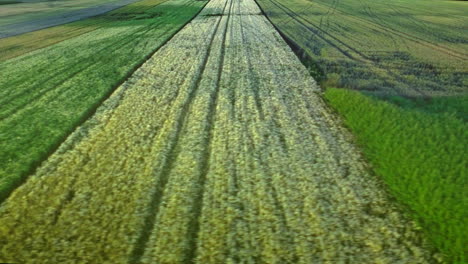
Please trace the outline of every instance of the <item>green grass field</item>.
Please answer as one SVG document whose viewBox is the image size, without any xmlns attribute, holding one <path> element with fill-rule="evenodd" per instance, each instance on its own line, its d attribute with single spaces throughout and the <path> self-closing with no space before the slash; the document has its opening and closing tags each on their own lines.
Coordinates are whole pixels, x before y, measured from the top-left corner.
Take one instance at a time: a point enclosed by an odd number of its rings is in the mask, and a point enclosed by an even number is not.
<svg viewBox="0 0 468 264">
<path fill-rule="evenodd" d="M 357 92 L 341 89 L 327 89 L 325 96 L 330 103 L 346 121 L 347 125 L 355 135 L 367 158 L 373 165 L 375 173 L 382 177 L 395 197 L 406 206 L 412 217 L 422 224 L 425 232 L 439 250 L 444 253 L 448 263 L 466 263 L 466 235 L 468 231 L 466 224 L 466 179 L 468 163 L 466 158 L 468 141 L 468 126 L 465 117 L 457 115 L 460 111 L 457 106 L 464 108 L 462 111 L 466 113 L 467 97 L 442 99 L 438 98 L 431 102 L 426 102 L 423 107 L 416 106 L 419 102 L 397 97 L 388 98 L 388 103 L 372 96 L 366 96 Z"/>
<path fill-rule="evenodd" d="M 320 69 L 324 76 L 314 75 L 324 80 L 324 86 L 343 87 L 377 93 L 416 96 L 454 95 L 463 93 L 468 85 L 468 36 L 465 31 L 468 26 L 468 3 L 460 1 L 415 0 L 409 1 L 399 0 L 375 0 L 338 0 L 334 1 L 320 0 L 315 1 L 303 0 L 257 0 L 270 19 L 283 34 L 295 42 Z"/>
<path fill-rule="evenodd" d="M 0 5 L 5 5 L 18 4 L 23 2 L 17 1 L 0 1 Z"/>
<path fill-rule="evenodd" d="M 0 157 L 2 164 L 0 171 L 0 197 L 4 198 L 13 187 L 19 185 L 24 177 L 57 147 L 77 125 L 89 117 L 95 109 L 113 90 L 123 80 L 150 55 L 196 14 L 207 2 L 194 0 L 180 1 L 171 1 L 161 4 L 162 0 L 144 0 L 84 23 L 90 23 L 93 30 L 54 45 L 27 53 L 15 58 L 0 62 L 1 73 L 0 86 Z M 55 29 L 45 30 L 45 34 Z M 139 15 L 142 19 L 133 19 Z"/>
</svg>

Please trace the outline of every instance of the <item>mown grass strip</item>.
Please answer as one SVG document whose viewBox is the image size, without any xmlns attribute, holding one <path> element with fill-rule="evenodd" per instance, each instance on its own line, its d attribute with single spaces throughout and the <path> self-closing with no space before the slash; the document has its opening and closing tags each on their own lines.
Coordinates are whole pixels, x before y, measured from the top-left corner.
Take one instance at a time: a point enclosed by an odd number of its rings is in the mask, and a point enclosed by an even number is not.
<svg viewBox="0 0 468 264">
<path fill-rule="evenodd" d="M 26 176 L 60 144 L 76 126 L 86 120 L 103 100 L 144 61 L 162 45 L 198 12 L 206 2 L 191 0 L 180 1 L 172 0 L 160 5 L 161 0 L 145 0 L 126 7 L 127 12 L 111 12 L 106 16 L 118 15 L 113 20 L 96 30 L 43 49 L 0 63 L 2 70 L 0 81 L 0 95 L 2 102 L 1 114 L 4 118 L 0 122 L 0 200 L 4 200 L 14 188 L 22 183 Z M 143 13 L 147 18 L 135 19 Z"/>
<path fill-rule="evenodd" d="M 382 101 L 374 97 L 369 97 L 354 91 L 339 89 L 327 89 L 325 95 L 330 104 L 344 117 L 347 125 L 355 134 L 367 157 L 373 165 L 376 174 L 382 177 L 393 194 L 401 203 L 407 206 L 412 215 L 422 226 L 426 234 L 434 244 L 445 256 L 448 263 L 466 263 L 466 236 L 468 232 L 466 224 L 466 205 L 464 197 L 468 163 L 466 158 L 468 143 L 468 125 L 453 113 L 444 113 L 432 114 L 418 110 L 401 107 Z M 436 99 L 433 110 L 444 104 L 442 99 Z"/>
</svg>

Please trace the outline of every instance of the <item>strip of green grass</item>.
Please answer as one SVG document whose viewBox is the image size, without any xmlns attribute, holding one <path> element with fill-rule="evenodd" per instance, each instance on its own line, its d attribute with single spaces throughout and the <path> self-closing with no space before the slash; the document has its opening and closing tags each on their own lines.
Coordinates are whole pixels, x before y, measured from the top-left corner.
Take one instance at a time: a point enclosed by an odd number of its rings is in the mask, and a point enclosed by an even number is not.
<svg viewBox="0 0 468 264">
<path fill-rule="evenodd" d="M 467 248 L 466 236 L 468 232 L 466 224 L 466 200 L 465 196 L 467 171 L 468 126 L 456 113 L 460 110 L 461 102 L 466 102 L 468 96 L 457 99 L 449 98 L 439 98 L 421 108 L 412 107 L 416 102 L 401 98 L 393 97 L 390 101 L 394 103 L 398 101 L 401 106 L 386 102 L 374 97 L 367 96 L 355 91 L 331 88 L 326 90 L 325 96 L 329 103 L 344 117 L 346 125 L 353 131 L 359 143 L 363 148 L 366 156 L 372 164 L 376 174 L 382 177 L 395 197 L 410 209 L 411 214 L 421 225 L 427 235 L 438 249 L 444 254 L 448 263 L 466 263 L 467 259 L 465 255 Z M 425 112 L 423 108 L 430 109 Z M 465 104 L 462 108 L 467 109 Z"/>
<path fill-rule="evenodd" d="M 0 5 L 5 5 L 14 4 L 18 4 L 22 2 L 17 1 L 0 1 Z"/>
<path fill-rule="evenodd" d="M 7 197 L 14 188 L 22 183 L 27 175 L 54 150 L 76 127 L 90 116 L 104 99 L 144 61 L 201 10 L 207 1 L 185 0 L 171 0 L 161 4 L 162 0 L 145 0 L 126 7 L 123 12 L 110 12 L 107 18 L 100 18 L 107 22 L 101 28 L 42 49 L 0 63 L 0 149 L 0 201 Z M 143 6 L 145 17 L 141 19 Z"/>
<path fill-rule="evenodd" d="M 421 98 L 409 98 L 398 96 L 380 96 L 376 98 L 389 102 L 402 108 L 407 109 L 416 110 L 428 113 L 441 114 L 450 114 L 459 119 L 463 120 L 464 122 L 468 122 L 468 96 L 443 97 Z"/>
</svg>

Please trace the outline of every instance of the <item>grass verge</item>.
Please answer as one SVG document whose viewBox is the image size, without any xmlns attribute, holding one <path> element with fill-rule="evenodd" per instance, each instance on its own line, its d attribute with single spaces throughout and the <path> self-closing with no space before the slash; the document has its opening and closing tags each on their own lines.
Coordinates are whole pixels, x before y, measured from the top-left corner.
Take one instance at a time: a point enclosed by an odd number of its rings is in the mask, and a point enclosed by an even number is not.
<svg viewBox="0 0 468 264">
<path fill-rule="evenodd" d="M 466 263 L 466 236 L 467 232 L 465 200 L 464 196 L 468 163 L 466 157 L 468 130 L 467 123 L 458 115 L 467 107 L 461 102 L 466 102 L 468 96 L 460 98 L 439 98 L 430 103 L 426 103 L 421 107 L 416 107 L 420 102 L 399 97 L 384 98 L 389 102 L 354 91 L 331 88 L 326 90 L 325 97 L 332 107 L 344 117 L 346 124 L 355 135 L 365 154 L 373 166 L 375 173 L 382 177 L 394 196 L 409 209 L 411 215 L 422 227 L 428 237 L 443 254 L 448 263 Z"/>
</svg>

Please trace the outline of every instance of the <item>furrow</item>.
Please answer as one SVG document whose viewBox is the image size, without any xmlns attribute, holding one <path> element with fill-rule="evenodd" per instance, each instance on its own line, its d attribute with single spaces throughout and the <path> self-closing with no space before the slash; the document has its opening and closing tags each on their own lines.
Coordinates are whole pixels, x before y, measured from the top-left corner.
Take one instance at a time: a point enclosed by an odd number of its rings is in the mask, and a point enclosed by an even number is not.
<svg viewBox="0 0 468 264">
<path fill-rule="evenodd" d="M 213 141 L 215 125 L 215 118 L 217 111 L 221 81 L 224 70 L 225 54 L 227 34 L 230 24 L 231 16 L 227 16 L 226 27 L 222 30 L 222 37 L 220 51 L 212 54 L 219 57 L 219 63 L 217 66 L 217 75 L 214 94 L 208 108 L 208 114 L 206 122 L 205 133 L 206 140 L 204 153 L 202 155 L 204 158 L 200 165 L 201 175 L 198 184 L 199 191 L 194 198 L 195 203 L 194 208 L 194 215 L 192 218 L 192 222 L 188 224 L 190 228 L 188 232 L 190 241 L 189 239 L 188 251 L 184 262 L 188 263 L 194 261 L 196 257 L 197 244 L 199 235 L 202 210 L 203 206 L 203 200 L 206 190 L 205 188 L 207 175 L 212 161 Z M 231 13 L 234 1 L 226 2 L 229 14 Z M 214 40 L 215 41 L 219 41 L 219 38 Z"/>
</svg>

